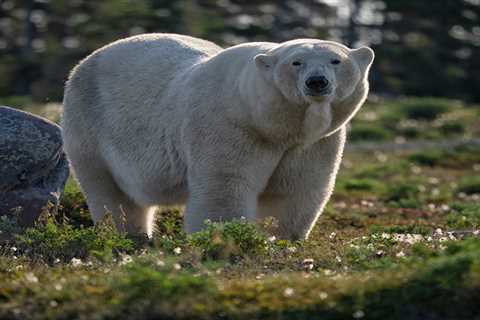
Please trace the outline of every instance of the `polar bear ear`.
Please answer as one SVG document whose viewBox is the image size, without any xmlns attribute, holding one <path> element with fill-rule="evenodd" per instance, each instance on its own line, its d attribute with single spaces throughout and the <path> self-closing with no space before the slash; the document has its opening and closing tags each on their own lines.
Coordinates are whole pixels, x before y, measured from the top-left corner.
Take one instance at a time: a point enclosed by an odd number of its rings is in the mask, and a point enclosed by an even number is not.
<svg viewBox="0 0 480 320">
<path fill-rule="evenodd" d="M 367 47 L 362 47 L 360 48 L 351 50 L 348 55 L 354 59 L 357 63 L 363 73 L 369 72 L 368 71 L 370 67 L 373 62 L 375 56 L 374 52 L 371 48 Z"/>
<path fill-rule="evenodd" d="M 272 55 L 266 54 L 259 54 L 254 57 L 254 59 L 255 63 L 258 68 L 262 70 L 267 70 L 271 69 L 274 65 L 276 61 L 276 57 Z"/>
</svg>

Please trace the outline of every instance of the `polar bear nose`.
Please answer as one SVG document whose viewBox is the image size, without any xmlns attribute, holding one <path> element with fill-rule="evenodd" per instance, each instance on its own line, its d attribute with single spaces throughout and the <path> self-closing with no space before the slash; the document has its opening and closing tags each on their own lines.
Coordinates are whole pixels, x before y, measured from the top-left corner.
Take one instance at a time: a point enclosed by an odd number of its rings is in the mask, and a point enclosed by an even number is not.
<svg viewBox="0 0 480 320">
<path fill-rule="evenodd" d="M 329 81 L 323 76 L 312 76 L 307 79 L 305 83 L 307 87 L 308 88 L 312 90 L 319 91 L 320 91 L 328 87 L 329 83 Z"/>
</svg>

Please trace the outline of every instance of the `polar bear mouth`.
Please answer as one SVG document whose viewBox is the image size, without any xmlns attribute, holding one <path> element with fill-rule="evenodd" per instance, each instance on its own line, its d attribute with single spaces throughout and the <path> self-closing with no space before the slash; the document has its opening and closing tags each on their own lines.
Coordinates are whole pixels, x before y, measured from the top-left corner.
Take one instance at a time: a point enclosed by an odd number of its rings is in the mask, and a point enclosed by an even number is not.
<svg viewBox="0 0 480 320">
<path fill-rule="evenodd" d="M 330 96 L 334 93 L 333 92 L 332 88 L 327 88 L 319 90 L 312 90 L 308 88 L 305 88 L 304 91 L 306 96 L 314 98 L 325 98 Z"/>
</svg>

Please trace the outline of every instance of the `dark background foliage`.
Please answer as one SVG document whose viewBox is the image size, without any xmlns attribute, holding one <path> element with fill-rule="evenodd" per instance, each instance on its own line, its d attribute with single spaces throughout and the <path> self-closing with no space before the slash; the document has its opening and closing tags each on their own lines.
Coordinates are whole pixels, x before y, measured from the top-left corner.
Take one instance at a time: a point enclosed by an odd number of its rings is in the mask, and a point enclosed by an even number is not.
<svg viewBox="0 0 480 320">
<path fill-rule="evenodd" d="M 365 44 L 375 48 L 377 59 L 372 72 L 373 92 L 385 95 L 443 96 L 476 102 L 480 102 L 480 0 L 440 0 L 436 1 L 418 0 L 290 0 L 286 1 L 194 0 L 101 0 L 2 0 L 0 4 L 0 97 L 13 96 L 30 96 L 38 102 L 62 100 L 64 82 L 70 69 L 81 59 L 94 50 L 114 40 L 143 32 L 167 32 L 187 34 L 211 40 L 224 46 L 228 46 L 248 41 L 283 41 L 295 38 L 308 37 L 337 40 L 354 47 Z"/>
</svg>

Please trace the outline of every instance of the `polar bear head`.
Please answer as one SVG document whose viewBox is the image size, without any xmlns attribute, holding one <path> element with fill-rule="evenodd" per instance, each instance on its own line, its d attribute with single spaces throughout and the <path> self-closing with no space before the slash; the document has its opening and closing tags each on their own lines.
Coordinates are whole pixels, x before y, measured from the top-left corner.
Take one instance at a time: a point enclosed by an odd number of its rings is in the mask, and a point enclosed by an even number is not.
<svg viewBox="0 0 480 320">
<path fill-rule="evenodd" d="M 291 103 L 305 105 L 328 100 L 333 102 L 342 100 L 350 96 L 361 81 L 366 81 L 370 67 L 374 58 L 374 53 L 369 47 L 363 47 L 356 49 L 350 49 L 343 45 L 335 42 L 312 39 L 299 39 L 286 42 L 254 57 L 255 64 L 265 81 L 273 86 Z"/>
</svg>

